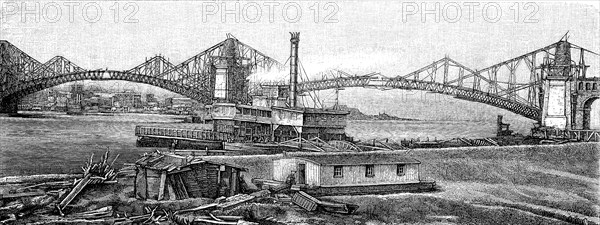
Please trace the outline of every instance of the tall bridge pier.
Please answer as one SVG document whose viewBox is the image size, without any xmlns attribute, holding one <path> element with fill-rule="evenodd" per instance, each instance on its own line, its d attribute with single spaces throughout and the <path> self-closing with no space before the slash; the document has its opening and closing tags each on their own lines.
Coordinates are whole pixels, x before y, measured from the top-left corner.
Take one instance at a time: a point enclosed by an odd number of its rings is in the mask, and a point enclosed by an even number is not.
<svg viewBox="0 0 600 225">
<path fill-rule="evenodd" d="M 542 116 L 541 121 L 541 125 L 545 127 L 552 127 L 562 129 L 570 128 L 573 121 L 571 120 L 572 114 L 571 104 L 572 98 L 572 93 L 571 88 L 573 79 L 575 79 L 576 75 L 572 73 L 572 67 L 576 65 L 571 65 L 570 43 L 561 40 L 557 44 L 555 51 L 555 56 L 553 61 L 547 58 L 545 59 L 541 70 L 543 82 L 542 90 L 543 90 Z"/>
<path fill-rule="evenodd" d="M 584 51 L 582 48 L 579 58 L 580 61 L 578 65 L 571 59 L 571 44 L 565 40 L 560 40 L 555 49 L 555 55 L 553 60 L 545 59 L 541 67 L 541 73 L 543 81 L 542 90 L 543 99 L 542 106 L 541 125 L 544 127 L 551 127 L 563 130 L 590 130 L 591 107 L 594 102 L 600 98 L 600 79 L 596 78 L 586 78 L 586 72 L 587 66 L 584 59 Z"/>
<path fill-rule="evenodd" d="M 2 100 L 0 103 L 0 113 L 8 113 L 10 114 L 17 113 L 18 109 L 18 107 L 19 99 L 11 99 L 5 98 L 3 102 Z"/>
</svg>

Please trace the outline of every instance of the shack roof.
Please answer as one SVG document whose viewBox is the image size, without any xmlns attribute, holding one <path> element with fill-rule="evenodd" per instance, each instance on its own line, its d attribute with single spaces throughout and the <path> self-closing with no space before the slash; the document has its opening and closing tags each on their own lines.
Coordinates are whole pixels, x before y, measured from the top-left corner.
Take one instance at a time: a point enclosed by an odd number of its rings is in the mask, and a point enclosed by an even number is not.
<svg viewBox="0 0 600 225">
<path fill-rule="evenodd" d="M 420 164 L 421 162 L 413 158 L 401 155 L 385 154 L 368 154 L 336 155 L 325 154 L 321 155 L 313 155 L 301 156 L 295 157 L 302 159 L 309 160 L 321 165 L 366 165 L 401 164 Z"/>
<path fill-rule="evenodd" d="M 214 162 L 200 159 L 202 158 L 187 156 L 183 156 L 179 155 L 162 153 L 154 152 L 154 153 L 145 155 L 141 158 L 136 161 L 136 164 L 142 167 L 154 170 L 168 171 L 168 172 L 172 171 L 176 169 L 178 170 L 185 167 L 196 164 L 200 164 L 205 163 L 217 165 L 223 165 L 231 167 L 240 169 L 246 172 L 246 169 L 241 167 L 225 163 Z"/>
</svg>

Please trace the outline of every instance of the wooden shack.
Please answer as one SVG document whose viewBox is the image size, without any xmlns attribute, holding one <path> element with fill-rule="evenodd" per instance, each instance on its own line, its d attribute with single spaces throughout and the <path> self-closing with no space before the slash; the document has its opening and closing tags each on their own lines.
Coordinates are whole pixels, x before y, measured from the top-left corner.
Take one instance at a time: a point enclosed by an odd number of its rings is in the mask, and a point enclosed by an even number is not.
<svg viewBox="0 0 600 225">
<path fill-rule="evenodd" d="M 166 200 L 173 200 L 202 197 L 207 198 L 216 198 L 222 196 L 231 196 L 240 193 L 240 173 L 246 169 L 227 164 L 207 161 L 200 158 L 155 152 L 157 153 L 147 154 L 136 162 L 136 177 L 134 185 L 134 191 L 136 198 L 143 199 Z"/>
<path fill-rule="evenodd" d="M 420 162 L 415 159 L 401 155 L 351 154 L 338 155 L 330 154 L 321 154 L 315 155 L 283 158 L 273 162 L 273 180 L 285 181 L 291 174 L 295 179 L 295 183 L 308 193 L 319 195 L 352 193 L 355 194 L 366 193 L 364 194 L 404 191 L 416 191 L 424 189 L 432 189 L 435 183 L 432 181 L 422 181 L 420 178 Z"/>
</svg>

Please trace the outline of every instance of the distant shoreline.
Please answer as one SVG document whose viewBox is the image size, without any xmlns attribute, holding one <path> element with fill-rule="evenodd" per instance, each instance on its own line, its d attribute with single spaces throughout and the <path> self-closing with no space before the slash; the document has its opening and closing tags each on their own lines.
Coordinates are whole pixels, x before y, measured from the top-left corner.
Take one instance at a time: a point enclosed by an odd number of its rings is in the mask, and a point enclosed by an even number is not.
<svg viewBox="0 0 600 225">
<path fill-rule="evenodd" d="M 348 120 L 361 121 L 414 121 L 420 121 L 419 119 L 407 118 L 403 118 L 391 115 L 384 113 L 380 113 L 377 115 L 369 115 L 365 114 L 362 112 L 357 108 L 353 108 L 347 107 L 349 108 L 343 109 L 349 111 L 349 114 L 347 118 Z"/>
<path fill-rule="evenodd" d="M 384 118 L 378 119 L 369 118 L 366 118 L 362 119 L 347 119 L 350 121 L 424 121 L 422 120 L 409 118 L 405 118 L 389 119 L 382 119 Z"/>
</svg>

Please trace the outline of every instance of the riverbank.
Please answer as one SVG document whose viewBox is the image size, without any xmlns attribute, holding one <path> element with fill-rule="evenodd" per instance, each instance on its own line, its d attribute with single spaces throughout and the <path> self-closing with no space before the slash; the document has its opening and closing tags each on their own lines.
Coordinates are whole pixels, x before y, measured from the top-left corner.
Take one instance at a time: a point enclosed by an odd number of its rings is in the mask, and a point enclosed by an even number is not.
<svg viewBox="0 0 600 225">
<path fill-rule="evenodd" d="M 405 152 L 385 152 L 351 153 L 352 154 L 405 154 L 421 161 L 422 178 L 434 179 L 442 191 L 432 194 L 404 194 L 388 196 L 344 197 L 333 198 L 338 200 L 357 199 L 349 202 L 361 205 L 359 213 L 373 214 L 381 223 L 393 223 L 416 222 L 415 218 L 431 218 L 426 221 L 439 221 L 436 216 L 449 216 L 447 215 L 429 215 L 431 205 L 421 209 L 418 205 L 405 209 L 394 205 L 408 198 L 420 199 L 426 202 L 436 202 L 439 213 L 453 213 L 451 221 L 459 223 L 469 223 L 474 215 L 472 211 L 457 212 L 450 209 L 452 204 L 469 204 L 468 208 L 481 206 L 505 216 L 514 215 L 536 218 L 537 224 L 560 224 L 570 217 L 584 219 L 597 222 L 600 215 L 600 202 L 598 197 L 600 173 L 598 163 L 600 159 L 600 143 L 574 143 L 574 144 L 554 145 L 454 148 L 442 149 L 416 149 Z M 283 157 L 283 155 L 260 156 L 207 157 L 208 160 L 227 162 L 249 168 L 249 177 L 257 177 L 272 178 L 272 161 Z M 316 153 L 295 153 L 288 153 L 288 156 L 302 156 Z M 368 211 L 375 203 L 384 208 Z M 525 211 L 523 216 L 510 210 Z M 349 154 L 347 153 L 331 153 L 335 154 Z"/>
<path fill-rule="evenodd" d="M 441 149 L 417 149 L 408 151 L 348 153 L 329 153 L 333 154 L 375 154 L 382 155 L 399 154 L 411 156 L 422 162 L 422 178 L 435 179 L 440 190 L 428 193 L 404 193 L 384 195 L 338 196 L 324 198 L 359 205 L 359 210 L 351 216 L 323 213 L 306 212 L 293 207 L 275 204 L 241 207 L 235 212 L 244 214 L 250 211 L 259 215 L 262 208 L 269 208 L 261 216 L 272 217 L 283 223 L 330 224 L 395 224 L 399 223 L 416 224 L 566 224 L 572 222 L 582 224 L 587 220 L 590 224 L 599 223 L 600 202 L 598 198 L 599 162 L 600 145 L 596 143 L 576 143 L 563 145 L 457 148 Z M 140 213 L 145 206 L 159 204 L 134 199 L 132 193 L 133 180 L 129 178 L 120 178 L 118 184 L 112 184 L 92 186 L 73 202 L 74 211 L 83 211 L 110 205 L 120 213 Z M 271 179 L 272 175 L 272 161 L 284 157 L 283 153 L 278 155 L 228 156 L 209 156 L 202 159 L 228 163 L 247 168 L 246 179 L 257 177 Z M 195 204 L 205 203 L 210 200 L 199 199 L 185 202 L 172 202 L 161 204 L 165 207 L 191 207 Z M 317 154 L 306 152 L 291 152 L 286 156 L 297 156 Z"/>
</svg>

